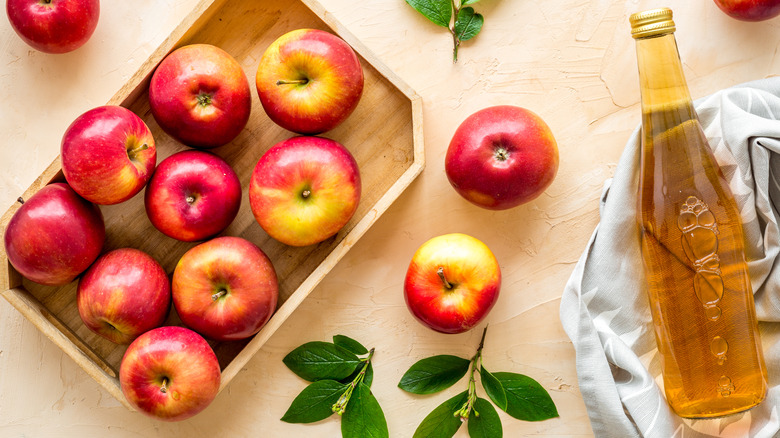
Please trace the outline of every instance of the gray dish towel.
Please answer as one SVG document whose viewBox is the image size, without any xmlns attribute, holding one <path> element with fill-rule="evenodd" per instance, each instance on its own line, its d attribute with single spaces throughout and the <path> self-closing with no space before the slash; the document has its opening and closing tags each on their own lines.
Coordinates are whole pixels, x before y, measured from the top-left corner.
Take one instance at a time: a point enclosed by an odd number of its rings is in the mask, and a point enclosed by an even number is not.
<svg viewBox="0 0 780 438">
<path fill-rule="evenodd" d="M 747 241 L 747 254 L 769 378 L 769 391 L 764 402 L 749 411 L 717 419 L 699 420 L 683 419 L 674 414 L 664 398 L 660 361 L 654 335 L 646 290 L 636 209 L 640 150 L 638 129 L 629 139 L 613 177 L 606 182 L 600 204 L 600 221 L 564 289 L 560 310 L 561 321 L 575 348 L 578 380 L 596 437 L 772 437 L 780 430 L 780 323 L 780 248 L 780 76 L 732 87 L 696 101 L 696 108 L 706 135 L 740 208 Z"/>
</svg>

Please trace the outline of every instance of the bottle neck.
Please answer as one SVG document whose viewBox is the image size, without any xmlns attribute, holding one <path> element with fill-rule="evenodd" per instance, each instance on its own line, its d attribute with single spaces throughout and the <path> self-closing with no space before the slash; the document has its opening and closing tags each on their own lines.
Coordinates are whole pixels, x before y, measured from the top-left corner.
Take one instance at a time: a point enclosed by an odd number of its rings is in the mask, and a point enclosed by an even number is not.
<svg viewBox="0 0 780 438">
<path fill-rule="evenodd" d="M 677 106 L 692 105 L 691 98 L 683 72 L 682 64 L 679 55 L 674 33 L 668 33 L 660 36 L 636 39 L 636 44 L 642 111 L 647 112 L 671 105 Z"/>
</svg>

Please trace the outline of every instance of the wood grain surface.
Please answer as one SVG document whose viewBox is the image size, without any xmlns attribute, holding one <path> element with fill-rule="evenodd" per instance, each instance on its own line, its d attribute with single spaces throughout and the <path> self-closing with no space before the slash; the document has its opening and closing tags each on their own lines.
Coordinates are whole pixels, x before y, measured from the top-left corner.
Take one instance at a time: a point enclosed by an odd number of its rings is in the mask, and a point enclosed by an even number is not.
<svg viewBox="0 0 780 438">
<path fill-rule="evenodd" d="M 538 423 L 520 422 L 500 412 L 506 436 L 593 436 L 576 376 L 574 351 L 557 317 L 562 290 L 598 221 L 598 200 L 605 180 L 612 175 L 626 141 L 640 120 L 634 42 L 629 35 L 628 15 L 638 10 L 669 5 L 658 0 L 483 0 L 473 6 L 486 17 L 481 35 L 461 46 L 459 63 L 452 64 L 449 32 L 430 23 L 401 0 L 320 0 L 318 13 L 330 24 L 349 33 L 384 65 L 367 75 L 375 84 L 395 75 L 410 88 L 376 97 L 359 123 L 395 126 L 408 133 L 413 104 L 403 103 L 402 93 L 414 90 L 422 99 L 425 169 L 335 265 L 234 375 L 209 409 L 182 424 L 162 423 L 130 411 L 55 343 L 84 340 L 83 360 L 97 362 L 93 355 L 107 357 L 105 370 L 116 369 L 117 352 L 91 338 L 61 297 L 25 284 L 39 300 L 63 307 L 54 313 L 76 336 L 63 329 L 44 334 L 13 306 L 35 308 L 35 303 L 0 300 L 0 436 L 212 437 L 217 436 L 340 436 L 336 417 L 311 425 L 292 425 L 278 421 L 296 394 L 307 385 L 283 366 L 281 358 L 302 343 L 344 333 L 376 349 L 374 392 L 385 412 L 392 437 L 410 437 L 424 415 L 449 396 L 465 389 L 465 382 L 434 396 L 410 396 L 396 387 L 401 375 L 415 361 L 434 354 L 473 355 L 483 327 L 460 335 L 439 335 L 416 322 L 407 310 L 402 296 L 403 278 L 413 251 L 427 239 L 447 232 L 463 232 L 479 238 L 495 252 L 502 270 L 503 283 L 500 300 L 489 316 L 484 361 L 490 370 L 522 373 L 537 379 L 551 394 L 562 417 Z M 160 45 L 199 39 L 198 31 L 175 34 L 181 22 L 201 26 L 194 17 L 213 19 L 208 3 L 195 0 L 139 0 L 132 2 L 103 2 L 98 30 L 84 47 L 66 55 L 47 55 L 28 48 L 4 20 L 0 21 L 0 79 L 2 146 L 0 150 L 0 212 L 57 175 L 59 143 L 65 129 L 80 113 L 118 98 L 150 121 L 139 72 Z M 515 104 L 532 110 L 548 122 L 559 144 L 561 164 L 556 180 L 542 196 L 523 206 L 503 212 L 484 211 L 460 198 L 446 181 L 443 158 L 456 126 L 473 111 L 495 104 Z M 780 73 L 780 20 L 746 24 L 724 16 L 710 0 L 674 2 L 678 44 L 694 98 L 743 82 Z M 240 61 L 249 75 L 268 41 L 259 37 L 272 21 L 260 12 L 264 0 L 251 0 L 258 13 L 220 21 L 208 37 L 246 55 Z M 250 152 L 227 146 L 216 151 L 244 171 L 254 165 Z M 393 146 L 400 139 L 390 136 L 363 140 L 388 144 L 385 154 L 391 159 L 408 160 L 411 153 Z M 110 246 L 151 247 L 153 235 L 109 239 Z M 142 221 L 144 217 L 123 217 L 119 206 L 108 208 L 109 226 Z M 246 220 L 235 223 L 233 231 L 258 237 L 259 227 Z M 260 135 L 265 148 L 285 134 L 276 130 Z M 157 140 L 170 145 L 160 160 L 176 149 L 151 121 Z M 255 98 L 252 118 L 265 117 Z M 1 278 L 3 284 L 20 285 L 20 278 Z M 347 135 L 360 127 L 352 126 L 332 135 Z M 242 133 L 243 141 L 255 140 L 255 132 Z M 272 1 L 276 4 L 302 7 L 298 2 Z M 356 145 L 353 153 L 376 153 Z M 277 26 L 295 26 L 297 22 L 281 20 Z M 56 326 L 56 320 L 39 311 L 39 315 Z M 171 254 L 184 248 L 173 244 Z M 464 427 L 455 436 L 468 436 Z"/>
</svg>

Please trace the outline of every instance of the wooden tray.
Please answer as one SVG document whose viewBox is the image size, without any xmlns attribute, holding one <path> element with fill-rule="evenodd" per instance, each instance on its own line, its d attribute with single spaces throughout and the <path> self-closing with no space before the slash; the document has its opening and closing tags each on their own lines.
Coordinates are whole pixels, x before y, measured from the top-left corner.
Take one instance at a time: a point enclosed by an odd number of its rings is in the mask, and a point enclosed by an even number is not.
<svg viewBox="0 0 780 438">
<path fill-rule="evenodd" d="M 314 0 L 204 0 L 193 10 L 108 103 L 127 107 L 143 118 L 152 131 L 158 147 L 158 163 L 171 154 L 187 148 L 169 137 L 158 126 L 150 113 L 147 90 L 151 75 L 158 64 L 173 49 L 192 43 L 209 43 L 220 47 L 235 57 L 245 70 L 253 92 L 252 114 L 245 130 L 232 143 L 212 150 L 230 163 L 239 175 L 244 191 L 241 208 L 237 218 L 223 234 L 244 237 L 261 247 L 272 260 L 279 278 L 280 293 L 278 309 L 266 326 L 251 339 L 239 342 L 210 342 L 219 359 L 222 370 L 221 391 L 322 279 L 423 169 L 424 163 L 422 127 L 422 106 L 420 97 L 391 72 Z M 261 56 L 270 43 L 286 32 L 298 28 L 318 28 L 336 33 L 350 44 L 360 56 L 365 76 L 364 93 L 356 110 L 341 126 L 323 136 L 339 141 L 353 153 L 360 167 L 363 187 L 360 205 L 352 220 L 334 237 L 317 245 L 301 248 L 288 247 L 268 237 L 253 218 L 246 193 L 252 171 L 259 157 L 274 144 L 295 135 L 274 124 L 265 114 L 254 89 L 254 77 Z M 119 387 L 118 370 L 126 347 L 116 345 L 91 332 L 81 321 L 75 303 L 77 281 L 59 288 L 41 286 L 22 278 L 8 262 L 4 248 L 0 245 L 0 289 L 7 300 L 109 392 L 131 410 Z M 195 244 L 180 242 L 165 236 L 153 227 L 146 216 L 142 192 L 126 202 L 113 206 L 100 206 L 108 229 L 104 251 L 122 247 L 135 247 L 148 253 L 158 260 L 170 275 L 181 255 Z M 20 196 L 26 200 L 49 182 L 64 181 L 58 156 L 36 181 Z M 1 217 L 0 223 L 4 232 L 11 217 L 21 204 L 16 203 Z M 166 324 L 180 324 L 174 310 Z"/>
</svg>

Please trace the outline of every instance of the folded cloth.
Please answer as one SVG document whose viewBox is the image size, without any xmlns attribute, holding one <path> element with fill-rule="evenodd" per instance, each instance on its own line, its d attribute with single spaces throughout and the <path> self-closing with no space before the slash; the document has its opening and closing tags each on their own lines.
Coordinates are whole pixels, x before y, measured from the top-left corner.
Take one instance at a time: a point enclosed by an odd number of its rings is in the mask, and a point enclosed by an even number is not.
<svg viewBox="0 0 780 438">
<path fill-rule="evenodd" d="M 769 389 L 766 400 L 749 411 L 716 419 L 700 420 L 683 419 L 674 414 L 664 398 L 660 361 L 655 340 L 646 289 L 636 208 L 640 160 L 639 128 L 631 135 L 613 177 L 606 182 L 600 203 L 600 221 L 564 289 L 560 310 L 561 321 L 576 350 L 576 364 L 580 389 L 587 408 L 594 434 L 598 437 L 701 437 L 718 436 L 741 437 L 771 437 L 780 430 L 780 323 L 780 259 L 780 235 L 778 205 L 780 201 L 780 76 L 729 88 L 694 102 L 704 131 L 740 208 L 747 242 L 746 251 L 769 378 Z"/>
</svg>

